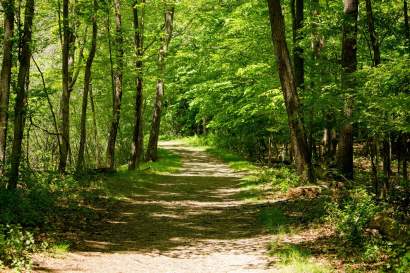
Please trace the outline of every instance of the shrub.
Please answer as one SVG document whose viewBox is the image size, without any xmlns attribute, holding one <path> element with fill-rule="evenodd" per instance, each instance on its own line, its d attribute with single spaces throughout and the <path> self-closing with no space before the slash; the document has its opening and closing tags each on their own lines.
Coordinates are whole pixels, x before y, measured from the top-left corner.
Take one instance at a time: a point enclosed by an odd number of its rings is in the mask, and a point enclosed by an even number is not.
<svg viewBox="0 0 410 273">
<path fill-rule="evenodd" d="M 359 188 L 352 191 L 349 195 L 340 205 L 335 203 L 328 203 L 327 207 L 328 213 L 328 220 L 335 226 L 337 231 L 341 237 L 346 239 L 351 242 L 356 243 L 362 243 L 362 238 L 364 231 L 369 223 L 372 219 L 379 208 L 374 201 L 372 196 L 364 189 Z"/>
<path fill-rule="evenodd" d="M 3 266 L 4 265 L 10 266 L 20 271 L 25 268 L 28 268 L 31 264 L 30 254 L 34 249 L 34 240 L 33 235 L 29 232 L 22 229 L 20 225 L 0 225 L 0 267 L 4 262 Z"/>
</svg>

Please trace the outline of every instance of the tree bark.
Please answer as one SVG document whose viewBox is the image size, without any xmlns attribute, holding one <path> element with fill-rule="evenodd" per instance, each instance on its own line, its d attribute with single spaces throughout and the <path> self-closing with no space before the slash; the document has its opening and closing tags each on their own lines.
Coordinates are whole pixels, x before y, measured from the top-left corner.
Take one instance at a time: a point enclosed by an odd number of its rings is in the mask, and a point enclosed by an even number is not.
<svg viewBox="0 0 410 273">
<path fill-rule="evenodd" d="M 303 39 L 303 35 L 301 32 L 303 27 L 304 13 L 304 0 L 291 0 L 292 20 L 293 20 L 292 24 L 293 36 L 293 59 L 295 75 L 295 80 L 297 88 L 303 88 L 304 84 L 304 64 L 303 49 L 300 44 L 301 40 Z"/>
<path fill-rule="evenodd" d="M 19 62 L 20 64 L 17 83 L 16 94 L 16 98 L 14 110 L 15 119 L 14 122 L 14 134 L 11 158 L 11 167 L 9 177 L 9 183 L 8 188 L 15 189 L 17 185 L 22 151 L 22 144 L 24 131 L 27 106 L 28 83 L 30 70 L 30 62 L 32 51 L 31 52 L 32 32 L 32 26 L 34 14 L 34 0 L 27 0 L 25 4 L 25 14 L 23 34 L 20 43 L 20 47 Z"/>
<path fill-rule="evenodd" d="M 378 66 L 381 62 L 380 46 L 378 36 L 376 30 L 375 31 L 374 19 L 371 0 L 366 0 L 366 6 L 367 22 L 370 39 L 373 52 L 373 66 Z"/>
<path fill-rule="evenodd" d="M 404 22 L 404 30 L 407 41 L 407 43 L 410 50 L 410 29 L 409 24 L 408 7 L 407 0 L 403 0 L 403 4 Z"/>
<path fill-rule="evenodd" d="M 342 88 L 345 97 L 344 116 L 345 120 L 341 130 L 338 146 L 337 157 L 338 166 L 341 172 L 346 178 L 351 179 L 353 178 L 353 126 L 351 121 L 353 109 L 353 98 L 355 87 L 355 80 L 353 74 L 356 70 L 357 66 L 357 29 L 358 7 L 358 0 L 344 0 L 344 14 L 343 27 L 342 50 Z"/>
<path fill-rule="evenodd" d="M 95 147 L 96 169 L 100 168 L 101 164 L 100 148 L 98 144 L 98 131 L 96 114 L 95 109 L 95 105 L 93 91 L 92 85 L 90 85 L 89 92 L 91 108 L 93 124 L 93 140 Z"/>
<path fill-rule="evenodd" d="M 115 146 L 117 135 L 120 119 L 121 104 L 122 94 L 123 70 L 123 55 L 124 57 L 123 40 L 122 26 L 121 11 L 120 0 L 115 0 L 114 2 L 116 31 L 115 40 L 116 61 L 114 69 L 114 77 L 115 93 L 113 103 L 113 109 L 111 125 L 108 140 L 106 156 L 108 169 L 114 170 L 115 166 Z"/>
<path fill-rule="evenodd" d="M 84 170 L 84 154 L 86 142 L 86 122 L 88 99 L 89 92 L 91 85 L 91 76 L 92 70 L 91 72 L 93 61 L 95 56 L 97 43 L 97 30 L 98 32 L 96 15 L 98 11 L 98 5 L 97 0 L 93 0 L 94 10 L 92 20 L 92 37 L 90 51 L 87 59 L 86 64 L 84 75 L 84 85 L 82 103 L 82 108 L 80 124 L 80 141 L 77 162 L 76 171 L 80 172 Z"/>
<path fill-rule="evenodd" d="M 133 170 L 138 167 L 143 153 L 143 115 L 142 117 L 143 109 L 143 66 L 144 44 L 144 10 L 145 0 L 137 1 L 136 0 L 133 8 L 134 22 L 134 41 L 136 53 L 137 60 L 135 65 L 137 70 L 136 85 L 135 108 L 134 116 L 134 120 L 133 141 L 131 147 L 131 157 L 128 163 L 128 169 Z M 140 9 L 140 13 L 138 16 L 138 7 Z"/>
<path fill-rule="evenodd" d="M 161 45 L 159 50 L 158 59 L 159 78 L 157 79 L 156 90 L 156 96 L 154 106 L 154 110 L 152 120 L 152 124 L 151 128 L 149 141 L 146 154 L 146 161 L 156 161 L 158 158 L 157 151 L 161 117 L 162 105 L 164 94 L 164 87 L 165 65 L 165 60 L 168 49 L 168 47 L 172 37 L 173 25 L 174 11 L 174 7 L 172 6 L 167 8 L 164 15 L 165 27 L 165 32 L 161 39 Z"/>
<path fill-rule="evenodd" d="M 280 0 L 268 0 L 269 13 L 272 33 L 272 38 L 276 53 L 278 69 L 288 117 L 289 128 L 291 132 L 291 135 L 295 137 L 295 141 L 300 157 L 296 153 L 295 158 L 297 171 L 300 177 L 304 180 L 308 180 L 312 182 L 315 180 L 313 168 L 311 160 L 311 155 L 309 151 L 305 130 L 302 117 L 300 110 L 299 99 L 297 92 L 296 83 L 289 55 L 285 34 L 285 25 L 281 7 Z"/>
<path fill-rule="evenodd" d="M 10 84 L 11 78 L 11 71 L 13 63 L 12 58 L 13 39 L 14 27 L 14 0 L 3 0 L 1 3 L 3 7 L 4 11 L 4 28 L 3 49 L 3 53 L 2 68 L 0 74 L 0 175 L 3 175 L 5 166 L 6 158 L 6 150 L 8 117 L 9 103 Z"/>
<path fill-rule="evenodd" d="M 70 95 L 70 87 L 69 64 L 70 48 L 71 32 L 69 22 L 69 0 L 63 0 L 63 31 L 62 66 L 62 82 L 63 90 L 62 95 L 60 101 L 60 114 L 61 118 L 60 129 L 60 138 L 61 148 L 59 154 L 59 164 L 58 169 L 60 173 L 64 173 L 66 169 L 68 153 L 69 151 L 69 140 L 70 136 L 69 131 L 69 117 L 70 113 L 69 109 Z"/>
<path fill-rule="evenodd" d="M 304 0 L 291 0 L 290 4 L 291 4 L 292 25 L 293 39 L 293 58 L 294 72 L 296 87 L 300 89 L 304 89 L 304 66 L 303 49 L 299 44 L 303 37 L 301 31 L 303 27 L 304 7 Z M 291 130 L 291 143 L 295 158 L 299 158 L 304 157 L 298 149 L 296 142 L 296 138 Z"/>
</svg>

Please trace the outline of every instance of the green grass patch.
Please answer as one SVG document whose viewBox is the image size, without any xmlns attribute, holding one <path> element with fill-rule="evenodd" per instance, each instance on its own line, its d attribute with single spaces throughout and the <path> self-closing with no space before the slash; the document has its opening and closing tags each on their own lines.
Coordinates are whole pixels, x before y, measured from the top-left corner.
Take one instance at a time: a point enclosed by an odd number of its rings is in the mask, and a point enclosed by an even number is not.
<svg viewBox="0 0 410 273">
<path fill-rule="evenodd" d="M 273 207 L 269 208 L 265 208 L 261 210 L 260 215 L 260 220 L 264 225 L 271 233 L 278 234 L 288 233 L 289 231 L 289 221 L 288 219 L 281 209 Z"/>
<path fill-rule="evenodd" d="M 139 170 L 128 172 L 128 165 L 123 165 L 118 168 L 117 174 L 121 174 L 132 175 L 132 173 L 140 173 L 163 174 L 170 174 L 178 172 L 182 164 L 181 159 L 179 155 L 168 150 L 162 149 L 158 149 L 158 160 L 154 162 L 144 162 L 140 164 Z"/>
<path fill-rule="evenodd" d="M 328 273 L 333 271 L 330 267 L 319 263 L 313 260 L 311 253 L 307 250 L 295 245 L 290 244 L 280 245 L 276 243 L 272 243 L 270 247 L 269 254 L 278 258 L 278 265 L 282 271 L 279 272 L 300 273 Z"/>
<path fill-rule="evenodd" d="M 70 251 L 71 243 L 67 241 L 62 241 L 64 242 L 57 242 L 51 245 L 48 251 L 51 254 L 54 256 L 62 256 Z"/>
</svg>

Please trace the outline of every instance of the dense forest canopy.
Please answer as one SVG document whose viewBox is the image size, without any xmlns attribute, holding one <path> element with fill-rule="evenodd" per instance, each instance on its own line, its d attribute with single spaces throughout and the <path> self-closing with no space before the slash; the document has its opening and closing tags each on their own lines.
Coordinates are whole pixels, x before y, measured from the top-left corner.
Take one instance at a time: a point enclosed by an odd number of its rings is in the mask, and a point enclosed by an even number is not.
<svg viewBox="0 0 410 273">
<path fill-rule="evenodd" d="M 255 160 L 282 160 L 292 155 L 286 111 L 272 41 L 267 1 L 130 1 L 118 2 L 68 1 L 35 1 L 36 10 L 32 31 L 30 73 L 27 85 L 27 106 L 22 147 L 22 168 L 65 171 L 66 157 L 68 170 L 76 168 L 79 150 L 85 149 L 85 168 L 121 166 L 129 160 L 135 131 L 135 109 L 140 104 L 141 121 L 136 124 L 145 128 L 139 133 L 149 136 L 157 80 L 164 78 L 165 98 L 163 102 L 161 133 L 167 135 L 213 134 L 218 141 Z M 405 141 L 408 130 L 408 21 L 403 8 L 404 1 L 373 1 L 369 18 L 368 1 L 361 1 L 357 11 L 357 47 L 353 57 L 357 58 L 352 89 L 344 87 L 343 41 L 346 18 L 342 1 L 310 1 L 299 7 L 303 2 L 291 1 L 282 5 L 287 43 L 294 67 L 302 115 L 307 138 L 314 157 L 320 161 L 325 154 L 331 158 L 334 152 L 331 143 L 339 136 L 341 127 L 346 122 L 354 124 L 353 136 L 357 143 L 364 143 L 375 137 L 382 147 L 385 140 L 392 144 Z M 19 57 L 22 53 L 24 30 L 25 2 L 3 1 L 3 34 L 7 35 L 7 5 L 12 5 L 14 28 L 11 51 L 6 35 L 3 39 L 3 94 L 11 93 L 1 111 L 8 110 L 6 141 L 1 140 L 6 149 L 2 168 L 7 168 L 11 161 L 13 128 L 15 96 L 18 83 Z M 165 29 L 164 12 L 171 5 L 173 10 L 173 31 Z M 343 110 L 347 96 L 352 97 L 352 115 L 346 116 Z M 84 115 L 86 127 L 80 127 L 84 94 L 89 96 Z M 166 43 L 165 56 L 158 56 L 162 43 Z M 98 32 L 94 42 L 93 21 Z M 86 138 L 81 141 L 81 131 L 86 131 Z M 136 101 L 136 93 L 141 92 L 140 101 Z M 7 74 L 11 74 L 11 82 L 7 81 Z M 84 93 L 85 85 L 91 90 Z M 370 21 L 374 33 L 369 31 Z M 373 52 L 375 42 L 378 53 Z M 96 57 L 87 59 L 92 54 Z"/>
<path fill-rule="evenodd" d="M 364 172 L 368 174 L 367 191 L 375 195 L 375 199 L 390 202 L 396 194 L 409 198 L 408 163 L 410 155 L 410 36 L 407 0 L 288 0 L 50 0 L 1 0 L 0 19 L 0 174 L 1 191 L 36 188 L 35 180 L 47 173 L 58 173 L 79 178 L 91 171 L 109 172 L 126 168 L 134 171 L 143 161 L 158 161 L 158 139 L 197 135 L 205 137 L 208 143 L 236 152 L 248 160 L 270 167 L 280 164 L 293 166 L 303 183 L 335 179 L 351 187 L 358 183 Z"/>
</svg>

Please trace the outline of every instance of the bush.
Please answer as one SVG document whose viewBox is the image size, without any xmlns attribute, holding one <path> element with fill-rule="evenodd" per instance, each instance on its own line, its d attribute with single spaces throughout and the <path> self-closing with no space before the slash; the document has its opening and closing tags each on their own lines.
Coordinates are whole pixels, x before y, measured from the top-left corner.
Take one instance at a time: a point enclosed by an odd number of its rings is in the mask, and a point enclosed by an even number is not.
<svg viewBox="0 0 410 273">
<path fill-rule="evenodd" d="M 0 225 L 0 267 L 4 265 L 10 266 L 19 270 L 27 268 L 31 265 L 30 253 L 34 250 L 34 239 L 32 234 L 28 231 L 24 231 L 20 225 Z"/>
<path fill-rule="evenodd" d="M 262 174 L 261 177 L 262 180 L 271 181 L 274 190 L 278 190 L 282 192 L 286 192 L 291 188 L 299 186 L 301 183 L 299 178 L 295 171 L 291 168 L 286 166 L 280 166 L 282 167 L 278 167 L 266 169 Z"/>
<path fill-rule="evenodd" d="M 364 232 L 369 223 L 373 218 L 375 214 L 379 209 L 372 197 L 366 190 L 361 188 L 353 190 L 345 200 L 343 200 L 341 204 L 331 203 L 327 204 L 328 216 L 328 221 L 335 226 L 337 231 L 341 237 L 346 239 L 351 242 L 361 244 Z"/>
</svg>

